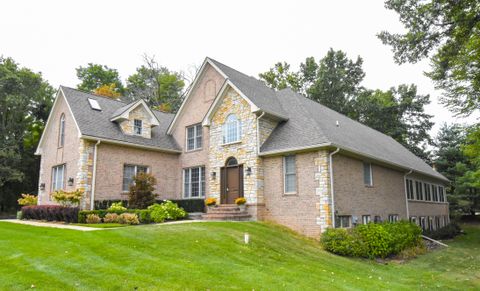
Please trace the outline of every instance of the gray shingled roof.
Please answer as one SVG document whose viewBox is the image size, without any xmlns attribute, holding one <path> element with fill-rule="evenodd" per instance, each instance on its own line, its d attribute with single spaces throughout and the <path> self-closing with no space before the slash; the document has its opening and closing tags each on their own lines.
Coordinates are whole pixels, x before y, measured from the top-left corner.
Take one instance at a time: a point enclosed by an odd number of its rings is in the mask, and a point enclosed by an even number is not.
<svg viewBox="0 0 480 291">
<path fill-rule="evenodd" d="M 289 88 L 275 92 L 277 97 L 274 102 L 279 102 L 283 108 L 288 108 L 288 121 L 280 123 L 261 147 L 261 152 L 280 151 L 295 148 L 299 148 L 329 143 L 342 149 L 388 162 L 409 169 L 445 180 L 446 178 L 434 170 L 420 158 L 416 156 L 392 138 L 382 133 L 362 124 L 305 97 Z M 335 125 L 338 121 L 339 126 Z"/>
<path fill-rule="evenodd" d="M 268 87 L 261 81 L 253 77 L 244 74 L 217 61 L 209 58 L 228 78 L 234 85 L 258 107 L 263 111 L 281 117 L 286 117 L 287 115 L 285 111 L 278 102 L 271 102 L 276 99 L 275 90 Z"/>
<path fill-rule="evenodd" d="M 117 111 L 124 110 L 129 104 L 117 100 L 83 92 L 67 87 L 61 86 L 61 89 L 70 107 L 80 129 L 82 135 L 84 135 L 134 144 L 159 148 L 159 149 L 180 151 L 181 150 L 175 141 L 172 136 L 166 134 L 167 129 L 172 120 L 175 115 L 152 110 L 156 116 L 160 125 L 152 128 L 151 139 L 144 138 L 136 136 L 125 135 L 121 130 L 118 124 L 109 120 Z M 103 111 L 92 110 L 87 99 L 96 99 Z"/>
</svg>

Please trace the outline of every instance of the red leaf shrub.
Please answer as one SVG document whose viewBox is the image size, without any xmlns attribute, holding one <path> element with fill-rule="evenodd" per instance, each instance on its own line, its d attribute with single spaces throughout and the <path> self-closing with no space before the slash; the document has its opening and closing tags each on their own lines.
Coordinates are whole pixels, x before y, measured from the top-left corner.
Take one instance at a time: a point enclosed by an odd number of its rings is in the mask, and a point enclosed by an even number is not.
<svg viewBox="0 0 480 291">
<path fill-rule="evenodd" d="M 35 205 L 33 206 L 24 206 L 21 210 L 23 219 L 43 220 L 52 221 L 63 221 L 69 223 L 78 223 L 78 217 L 79 207 L 68 207 L 57 205 Z"/>
</svg>

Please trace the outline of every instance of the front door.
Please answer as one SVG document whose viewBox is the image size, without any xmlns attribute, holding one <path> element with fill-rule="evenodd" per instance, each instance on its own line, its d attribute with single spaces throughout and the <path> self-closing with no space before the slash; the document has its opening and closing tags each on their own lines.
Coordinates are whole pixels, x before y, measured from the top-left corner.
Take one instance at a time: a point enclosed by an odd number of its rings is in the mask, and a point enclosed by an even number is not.
<svg viewBox="0 0 480 291">
<path fill-rule="evenodd" d="M 234 204 L 236 199 L 243 196 L 243 165 L 230 165 L 232 166 L 227 165 L 221 169 L 221 186 L 222 192 L 221 199 L 220 203 L 225 204 Z"/>
</svg>

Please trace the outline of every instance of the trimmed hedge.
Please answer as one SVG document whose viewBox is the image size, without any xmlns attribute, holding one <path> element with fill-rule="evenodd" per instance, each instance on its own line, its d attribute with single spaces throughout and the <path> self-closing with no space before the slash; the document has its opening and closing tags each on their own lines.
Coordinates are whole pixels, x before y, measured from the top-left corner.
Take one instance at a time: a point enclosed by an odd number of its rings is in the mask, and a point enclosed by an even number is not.
<svg viewBox="0 0 480 291">
<path fill-rule="evenodd" d="M 205 212 L 205 208 L 204 199 L 181 199 L 177 200 L 169 200 L 175 203 L 186 211 L 189 212 Z M 99 209 L 101 210 L 108 209 L 113 203 L 122 202 L 122 206 L 123 205 L 128 208 L 128 200 L 96 200 L 94 203 L 95 209 Z M 165 201 L 163 200 L 156 200 L 156 203 L 161 204 Z"/>
<path fill-rule="evenodd" d="M 418 245 L 421 241 L 421 229 L 416 224 L 404 221 L 393 223 L 375 223 L 363 224 L 351 229 L 335 229 L 329 228 L 326 232 L 322 234 L 321 243 L 326 250 L 333 253 L 346 256 L 372 258 L 384 258 L 388 256 L 397 254 L 406 249 Z"/>
<path fill-rule="evenodd" d="M 24 206 L 21 210 L 23 219 L 43 220 L 52 221 L 63 221 L 69 223 L 78 223 L 79 207 L 68 207 L 57 205 L 36 205 L 34 206 Z"/>
<path fill-rule="evenodd" d="M 128 209 L 124 211 L 104 210 L 98 210 L 80 211 L 78 214 L 78 222 L 81 223 L 86 223 L 87 216 L 91 214 L 93 214 L 97 215 L 101 218 L 104 218 L 106 214 L 111 213 L 115 213 L 119 215 L 123 214 L 124 213 L 132 213 L 137 214 L 140 223 L 145 224 L 151 223 L 152 221 L 150 217 L 150 211 L 145 209 L 146 210 L 134 209 Z"/>
</svg>

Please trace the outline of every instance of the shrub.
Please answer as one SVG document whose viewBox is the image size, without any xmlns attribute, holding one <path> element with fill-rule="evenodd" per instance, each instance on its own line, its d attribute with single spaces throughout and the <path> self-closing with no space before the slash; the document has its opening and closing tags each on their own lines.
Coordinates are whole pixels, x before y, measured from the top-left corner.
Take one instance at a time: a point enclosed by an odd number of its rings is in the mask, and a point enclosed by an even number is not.
<svg viewBox="0 0 480 291">
<path fill-rule="evenodd" d="M 141 223 L 146 224 L 147 224 L 152 222 L 151 215 L 150 211 L 145 209 L 140 209 L 142 210 L 135 210 L 135 215 L 136 213 Z"/>
<path fill-rule="evenodd" d="M 138 173 L 134 178 L 134 185 L 130 186 L 129 197 L 129 207 L 134 208 L 144 209 L 151 205 L 155 203 L 155 197 L 158 196 L 152 192 L 155 190 L 154 185 L 156 184 L 156 180 L 151 174 L 145 173 Z"/>
<path fill-rule="evenodd" d="M 187 214 L 184 209 L 177 207 L 179 206 L 171 201 L 167 200 L 160 204 L 155 204 L 148 207 L 150 214 L 151 219 L 155 222 L 158 223 L 164 222 L 166 220 L 175 220 L 183 218 L 187 216 Z"/>
<path fill-rule="evenodd" d="M 212 206 L 216 205 L 217 201 L 216 198 L 209 198 L 205 199 L 205 205 L 208 206 Z"/>
<path fill-rule="evenodd" d="M 61 190 L 56 191 L 52 193 L 51 194 L 52 199 L 60 204 L 64 206 L 77 206 L 80 202 L 81 199 L 83 195 L 83 192 L 77 189 L 77 190 L 70 192 L 68 192 Z"/>
<path fill-rule="evenodd" d="M 22 207 L 22 215 L 23 219 L 43 220 L 52 221 L 63 221 L 69 223 L 74 223 L 78 222 L 79 210 L 77 207 L 68 207 L 57 205 L 37 205 L 35 206 L 26 206 Z"/>
<path fill-rule="evenodd" d="M 235 200 L 235 204 L 239 205 L 243 205 L 246 204 L 247 201 L 246 200 L 244 197 L 240 197 L 236 199 Z"/>
<path fill-rule="evenodd" d="M 101 219 L 98 215 L 94 214 L 89 214 L 86 219 L 86 223 L 90 224 L 94 224 L 101 223 Z"/>
<path fill-rule="evenodd" d="M 139 220 L 137 215 L 134 213 L 123 213 L 119 215 L 118 219 L 119 223 L 124 224 L 135 225 L 139 224 Z"/>
<path fill-rule="evenodd" d="M 124 207 L 123 206 L 121 200 L 120 202 L 114 203 L 110 204 L 112 205 L 107 209 L 110 211 L 124 211 L 128 209 Z"/>
<path fill-rule="evenodd" d="M 204 199 L 173 199 L 169 200 L 175 203 L 186 211 L 189 212 L 205 212 L 205 203 Z M 108 209 L 113 203 L 121 202 L 124 207 L 130 207 L 127 200 L 120 200 L 95 200 L 94 205 L 94 209 L 104 210 Z M 160 204 L 164 202 L 163 200 L 157 200 L 154 202 Z"/>
<path fill-rule="evenodd" d="M 38 201 L 38 197 L 30 194 L 21 194 L 22 198 L 21 198 L 17 200 L 19 205 L 24 206 L 37 205 Z"/>
<path fill-rule="evenodd" d="M 372 223 L 361 225 L 351 229 L 329 229 L 321 236 L 321 243 L 326 250 L 340 255 L 373 258 L 379 257 L 384 258 L 390 255 L 397 254 L 404 250 L 418 245 L 421 240 L 421 229 L 415 224 L 405 221 L 394 223 Z"/>
<path fill-rule="evenodd" d="M 119 219 L 119 215 L 115 213 L 107 213 L 104 217 L 103 219 L 104 223 L 118 223 Z M 88 220 L 88 215 L 87 218 Z M 90 215 L 92 215 L 91 213 Z"/>
<path fill-rule="evenodd" d="M 425 232 L 425 236 L 429 237 L 436 240 L 449 239 L 451 239 L 462 233 L 462 229 L 460 227 L 456 222 L 453 222 L 443 227 L 433 231 L 427 231 Z"/>
</svg>

